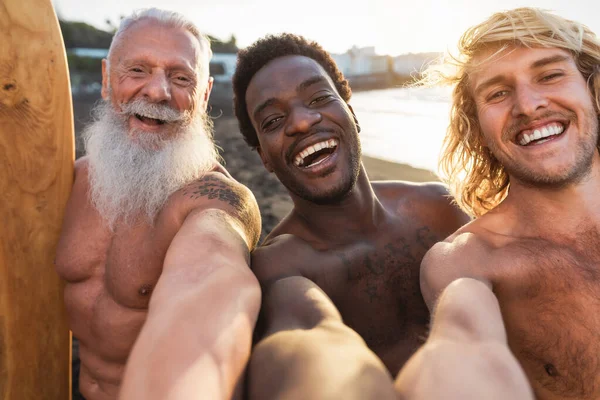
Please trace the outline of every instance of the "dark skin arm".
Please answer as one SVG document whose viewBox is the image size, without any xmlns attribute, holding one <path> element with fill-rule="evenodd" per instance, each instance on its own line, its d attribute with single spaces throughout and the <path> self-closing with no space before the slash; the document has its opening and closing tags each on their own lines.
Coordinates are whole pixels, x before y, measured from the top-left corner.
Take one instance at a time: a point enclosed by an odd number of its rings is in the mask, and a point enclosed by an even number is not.
<svg viewBox="0 0 600 400">
<path fill-rule="evenodd" d="M 281 277 L 270 280 L 266 277 L 267 270 L 276 265 L 271 257 L 263 257 L 259 250 L 253 260 L 253 267 L 263 279 L 264 289 L 261 322 L 264 333 L 254 348 L 249 367 L 249 398 L 258 400 L 279 399 L 395 399 L 391 377 L 383 364 L 357 333 L 344 324 L 338 311 L 327 295 L 311 281 L 299 275 Z"/>
</svg>

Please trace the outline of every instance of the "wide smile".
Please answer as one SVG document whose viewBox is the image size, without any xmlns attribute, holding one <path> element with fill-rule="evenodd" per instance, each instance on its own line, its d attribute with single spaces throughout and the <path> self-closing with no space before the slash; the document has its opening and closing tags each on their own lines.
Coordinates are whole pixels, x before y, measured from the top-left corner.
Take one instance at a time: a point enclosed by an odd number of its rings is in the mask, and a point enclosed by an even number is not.
<svg viewBox="0 0 600 400">
<path fill-rule="evenodd" d="M 309 145 L 300 149 L 293 158 L 293 165 L 304 170 L 308 170 L 319 169 L 332 161 L 336 153 L 339 143 L 338 139 L 331 138 Z"/>
<path fill-rule="evenodd" d="M 570 123 L 566 123 L 553 121 L 547 124 L 535 127 L 535 129 L 522 130 L 515 138 L 515 142 L 519 145 L 524 147 L 540 145 L 547 142 L 555 140 L 563 136 Z"/>
<path fill-rule="evenodd" d="M 166 126 L 168 126 L 168 121 L 163 120 L 137 114 L 133 114 L 130 118 L 130 127 L 140 129 L 146 131 L 157 131 L 161 130 Z"/>
</svg>

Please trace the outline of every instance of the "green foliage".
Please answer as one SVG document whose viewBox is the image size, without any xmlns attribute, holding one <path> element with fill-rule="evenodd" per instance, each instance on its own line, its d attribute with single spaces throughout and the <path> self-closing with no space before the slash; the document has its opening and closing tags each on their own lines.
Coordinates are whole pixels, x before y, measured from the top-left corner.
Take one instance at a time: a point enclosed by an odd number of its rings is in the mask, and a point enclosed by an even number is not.
<svg viewBox="0 0 600 400">
<path fill-rule="evenodd" d="M 61 21 L 59 22 L 66 48 L 100 48 L 105 49 L 109 48 L 113 34 L 96 28 L 88 24 L 81 22 Z"/>
<path fill-rule="evenodd" d="M 61 20 L 59 22 L 66 48 L 95 48 L 108 49 L 111 43 L 112 38 L 117 26 L 107 19 L 107 25 L 111 28 L 111 32 L 98 29 L 86 23 L 82 22 L 67 21 Z M 237 53 L 238 49 L 236 43 L 236 39 L 233 34 L 227 43 L 209 35 L 212 49 L 214 53 Z"/>
<path fill-rule="evenodd" d="M 86 73 L 90 73 L 98 75 L 101 75 L 101 71 L 102 69 L 101 64 L 101 60 L 97 58 L 87 57 L 78 56 L 67 52 L 67 57 L 69 69 L 73 71 L 78 71 Z"/>
<path fill-rule="evenodd" d="M 237 53 L 238 49 L 236 43 L 236 39 L 233 34 L 228 42 L 224 42 L 212 36 L 208 35 L 213 53 Z"/>
</svg>

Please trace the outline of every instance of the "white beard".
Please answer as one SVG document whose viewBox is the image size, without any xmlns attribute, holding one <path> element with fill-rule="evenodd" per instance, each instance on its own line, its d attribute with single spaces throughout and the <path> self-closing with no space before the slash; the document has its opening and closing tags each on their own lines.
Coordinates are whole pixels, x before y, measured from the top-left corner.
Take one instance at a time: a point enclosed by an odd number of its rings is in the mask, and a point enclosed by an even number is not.
<svg viewBox="0 0 600 400">
<path fill-rule="evenodd" d="M 86 152 L 89 159 L 90 200 L 112 229 L 118 220 L 128 224 L 137 217 L 145 215 L 151 223 L 173 193 L 187 184 L 197 179 L 214 168 L 219 159 L 212 137 L 212 124 L 206 113 L 200 113 L 181 126 L 173 138 L 164 140 L 154 134 L 135 133 L 135 141 L 128 135 L 127 116 L 117 113 L 108 102 L 103 101 L 94 109 L 95 121 L 86 128 L 83 135 Z"/>
</svg>

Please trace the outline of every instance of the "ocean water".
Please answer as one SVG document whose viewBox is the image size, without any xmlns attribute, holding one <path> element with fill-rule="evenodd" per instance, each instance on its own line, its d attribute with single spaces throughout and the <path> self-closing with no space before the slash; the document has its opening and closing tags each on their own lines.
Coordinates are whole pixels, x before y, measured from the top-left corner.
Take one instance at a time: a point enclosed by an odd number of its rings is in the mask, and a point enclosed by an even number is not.
<svg viewBox="0 0 600 400">
<path fill-rule="evenodd" d="M 448 123 L 450 108 L 450 88 L 395 88 L 389 89 L 354 93 L 350 101 L 361 127 L 361 139 L 363 154 L 395 162 L 403 163 L 437 172 L 437 167 L 439 155 Z"/>
</svg>

